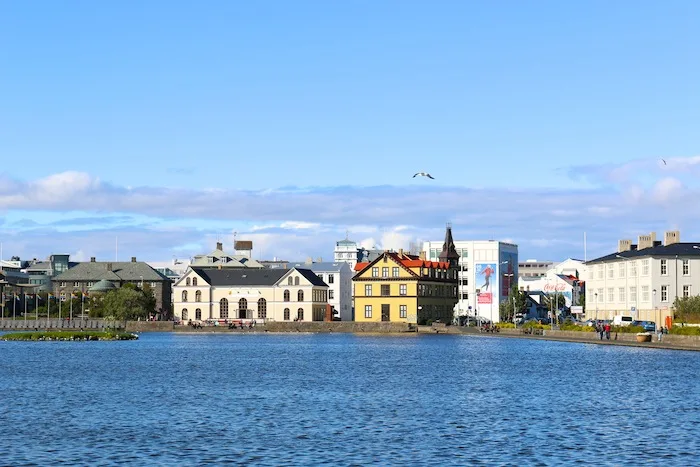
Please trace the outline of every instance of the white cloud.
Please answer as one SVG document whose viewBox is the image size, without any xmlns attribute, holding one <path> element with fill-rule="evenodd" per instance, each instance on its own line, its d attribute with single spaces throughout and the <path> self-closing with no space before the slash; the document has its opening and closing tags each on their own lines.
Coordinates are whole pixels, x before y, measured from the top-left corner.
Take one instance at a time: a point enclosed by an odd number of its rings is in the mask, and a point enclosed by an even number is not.
<svg viewBox="0 0 700 467">
<path fill-rule="evenodd" d="M 700 228 L 700 206 L 695 200 L 700 193 L 679 175 L 655 170 L 651 181 L 641 181 L 586 190 L 520 190 L 515 197 L 512 192 L 440 186 L 303 188 L 270 189 L 259 191 L 173 189 L 161 187 L 118 187 L 81 172 L 67 172 L 32 181 L 19 181 L 0 174 L 0 209 L 12 213 L 13 221 L 0 227 L 0 238 L 9 254 L 31 257 L 72 251 L 85 256 L 113 256 L 115 235 L 120 237 L 120 250 L 124 255 L 165 260 L 210 251 L 223 224 L 238 232 L 238 238 L 254 240 L 256 257 L 280 257 L 290 260 L 302 260 L 309 256 L 331 258 L 335 242 L 348 236 L 367 248 L 407 249 L 416 239 L 443 240 L 445 222 L 452 222 L 455 239 L 480 239 L 503 238 L 520 245 L 522 256 L 555 258 L 578 255 L 578 245 L 584 231 L 589 233 L 589 257 L 610 252 L 619 238 L 628 238 L 627 232 L 647 233 L 653 230 L 661 232 L 677 224 L 685 240 Z M 42 212 L 52 212 L 51 219 L 62 218 L 60 227 L 42 219 Z M 687 166 L 700 166 L 700 158 L 684 160 Z M 79 218 L 71 219 L 67 212 L 84 211 Z M 107 216 L 122 219 L 118 222 L 108 222 Z M 26 213 L 26 219 L 17 218 L 19 212 Z M 87 223 L 92 215 L 95 222 Z"/>
</svg>

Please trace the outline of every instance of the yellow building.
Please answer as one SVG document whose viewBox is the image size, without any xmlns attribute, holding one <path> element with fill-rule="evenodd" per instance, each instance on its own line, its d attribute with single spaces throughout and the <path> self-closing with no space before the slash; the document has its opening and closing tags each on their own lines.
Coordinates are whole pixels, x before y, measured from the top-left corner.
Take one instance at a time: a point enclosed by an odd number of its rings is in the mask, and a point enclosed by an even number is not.
<svg viewBox="0 0 700 467">
<path fill-rule="evenodd" d="M 438 261 L 427 261 L 423 253 L 419 256 L 406 254 L 401 249 L 397 252 L 386 251 L 378 258 L 371 262 L 357 263 L 355 267 L 356 274 L 353 279 L 353 295 L 355 307 L 355 322 L 403 322 L 415 324 L 423 324 L 430 320 L 452 323 L 454 307 L 457 303 L 458 273 L 457 265 L 459 257 L 455 249 L 450 227 L 448 225 L 445 245 Z"/>
</svg>

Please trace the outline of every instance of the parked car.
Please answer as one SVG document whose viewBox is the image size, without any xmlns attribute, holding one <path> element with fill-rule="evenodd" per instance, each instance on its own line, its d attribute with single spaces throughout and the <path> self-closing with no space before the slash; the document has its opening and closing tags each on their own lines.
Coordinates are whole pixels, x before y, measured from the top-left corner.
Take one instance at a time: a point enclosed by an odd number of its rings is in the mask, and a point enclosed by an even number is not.
<svg viewBox="0 0 700 467">
<path fill-rule="evenodd" d="M 633 322 L 633 318 L 631 316 L 617 315 L 616 314 L 613 319 L 612 325 L 617 326 L 629 326 Z"/>
<path fill-rule="evenodd" d="M 637 326 L 641 327 L 647 332 L 653 332 L 656 330 L 656 326 L 654 322 L 650 321 L 633 321 L 632 326 Z"/>
</svg>

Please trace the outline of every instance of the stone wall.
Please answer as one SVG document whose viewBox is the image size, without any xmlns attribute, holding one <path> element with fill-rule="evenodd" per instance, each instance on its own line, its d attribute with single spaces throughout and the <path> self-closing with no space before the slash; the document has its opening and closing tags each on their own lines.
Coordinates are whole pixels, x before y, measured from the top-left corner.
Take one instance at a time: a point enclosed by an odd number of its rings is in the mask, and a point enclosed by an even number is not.
<svg viewBox="0 0 700 467">
<path fill-rule="evenodd" d="M 407 323 L 400 323 L 378 322 L 369 323 L 351 322 L 339 322 L 270 322 L 265 324 L 264 329 L 271 332 L 348 332 L 346 333 L 361 332 L 394 333 L 408 332 L 416 329 Z"/>
<path fill-rule="evenodd" d="M 566 331 L 557 331 L 545 330 L 542 337 L 575 341 L 600 341 L 599 334 L 594 332 Z M 700 336 L 686 336 L 682 335 L 664 334 L 660 344 L 666 344 L 674 346 L 693 348 L 700 348 Z M 624 342 L 636 342 L 636 333 L 618 333 L 616 340 Z M 530 336 L 524 335 L 520 329 L 501 329 L 499 334 L 509 336 Z M 649 344 L 657 344 L 657 334 L 652 332 L 652 340 Z M 615 341 L 615 333 L 612 331 L 610 341 Z"/>
<path fill-rule="evenodd" d="M 128 321 L 126 325 L 126 332 L 172 332 L 175 324 L 171 321 Z"/>
</svg>

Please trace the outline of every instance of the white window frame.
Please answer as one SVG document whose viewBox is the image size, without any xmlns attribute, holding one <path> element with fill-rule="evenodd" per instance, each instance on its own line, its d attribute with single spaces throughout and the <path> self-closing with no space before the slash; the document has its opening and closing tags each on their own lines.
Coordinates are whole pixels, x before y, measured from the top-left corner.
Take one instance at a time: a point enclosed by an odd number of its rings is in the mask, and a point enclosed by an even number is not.
<svg viewBox="0 0 700 467">
<path fill-rule="evenodd" d="M 642 276 L 646 277 L 647 276 L 649 275 L 649 260 L 648 258 L 642 260 Z"/>
<path fill-rule="evenodd" d="M 407 318 L 407 305 L 400 305 L 399 309 L 400 311 L 400 318 Z"/>
<path fill-rule="evenodd" d="M 607 267 L 607 275 L 608 279 L 614 279 L 614 265 L 610 264 L 608 264 Z"/>
<path fill-rule="evenodd" d="M 624 278 L 626 275 L 626 263 L 625 261 L 621 261 L 623 262 L 619 263 L 618 270 L 618 277 L 620 278 Z"/>
<path fill-rule="evenodd" d="M 625 303 L 625 287 L 619 287 L 618 292 L 618 299 L 620 303 Z"/>
<path fill-rule="evenodd" d="M 661 259 L 660 262 L 660 274 L 663 276 L 667 276 L 668 274 L 668 264 L 666 259 Z"/>
<path fill-rule="evenodd" d="M 615 299 L 614 287 L 608 287 L 607 293 L 608 303 L 612 303 L 616 300 Z"/>
<path fill-rule="evenodd" d="M 374 295 L 372 295 L 373 289 L 372 284 L 366 284 L 365 287 L 365 295 L 366 297 L 370 297 Z"/>
<path fill-rule="evenodd" d="M 408 295 L 407 294 L 407 284 L 400 284 L 399 289 L 399 295 L 404 296 Z"/>
<path fill-rule="evenodd" d="M 661 302 L 668 302 L 668 286 L 666 285 L 662 285 L 661 288 Z"/>
<path fill-rule="evenodd" d="M 649 286 L 645 285 L 643 285 L 642 288 L 642 301 L 645 302 L 649 302 L 650 298 L 649 297 Z"/>
<path fill-rule="evenodd" d="M 632 286 L 631 288 L 630 286 L 630 302 L 636 304 L 637 302 L 637 288 L 636 286 Z"/>
<path fill-rule="evenodd" d="M 372 305 L 365 305 L 365 313 L 364 317 L 367 318 L 372 318 Z"/>
<path fill-rule="evenodd" d="M 683 288 L 683 298 L 687 298 L 691 296 L 691 285 L 684 285 Z"/>
<path fill-rule="evenodd" d="M 372 277 L 379 277 L 379 267 L 372 267 Z"/>
<path fill-rule="evenodd" d="M 682 272 L 683 276 L 689 276 L 690 274 L 690 264 L 688 259 L 683 259 L 682 262 Z"/>
</svg>

